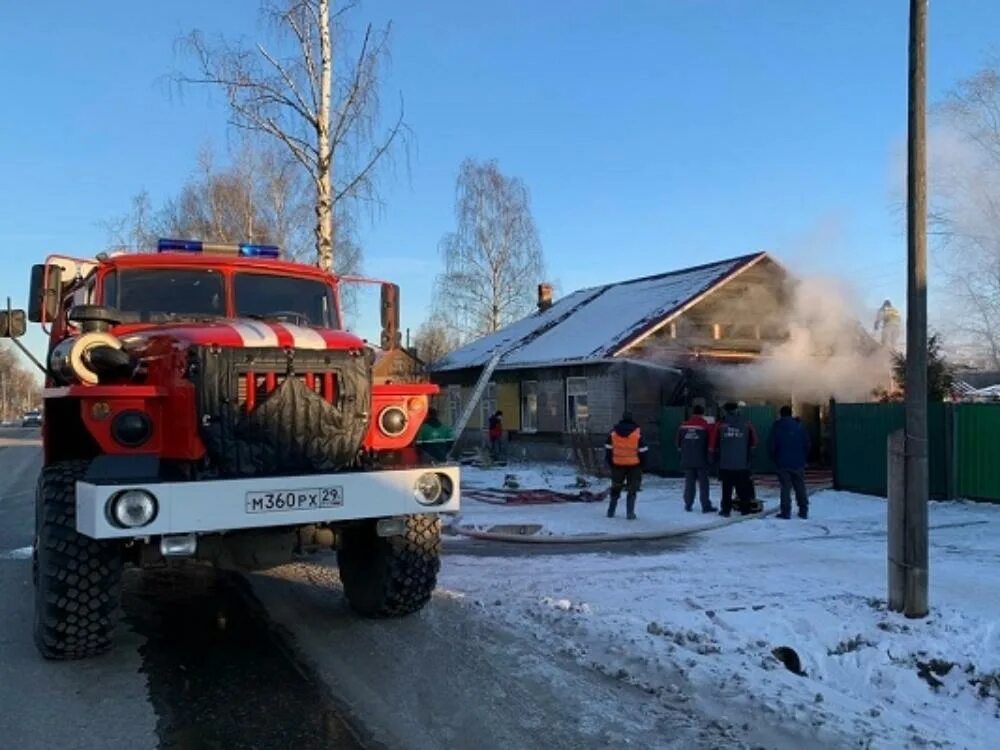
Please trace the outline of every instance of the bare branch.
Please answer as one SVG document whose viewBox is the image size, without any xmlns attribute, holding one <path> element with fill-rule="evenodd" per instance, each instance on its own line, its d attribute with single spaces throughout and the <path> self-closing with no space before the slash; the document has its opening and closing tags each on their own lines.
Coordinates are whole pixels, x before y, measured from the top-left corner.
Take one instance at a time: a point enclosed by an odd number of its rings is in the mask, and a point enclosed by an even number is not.
<svg viewBox="0 0 1000 750">
<path fill-rule="evenodd" d="M 275 101 L 286 105 L 292 108 L 305 120 L 311 124 L 316 123 L 316 114 L 305 101 L 301 95 L 297 85 L 285 67 L 272 56 L 262 44 L 258 43 L 257 48 L 264 59 L 276 70 L 295 99 L 295 102 L 284 96 L 276 97 Z"/>
<path fill-rule="evenodd" d="M 351 196 L 354 190 L 361 184 L 370 180 L 371 175 L 381 160 L 390 149 L 403 127 L 403 115 L 402 111 L 383 142 L 371 153 L 366 163 L 344 187 L 335 193 L 334 200 L 336 202 Z"/>
</svg>

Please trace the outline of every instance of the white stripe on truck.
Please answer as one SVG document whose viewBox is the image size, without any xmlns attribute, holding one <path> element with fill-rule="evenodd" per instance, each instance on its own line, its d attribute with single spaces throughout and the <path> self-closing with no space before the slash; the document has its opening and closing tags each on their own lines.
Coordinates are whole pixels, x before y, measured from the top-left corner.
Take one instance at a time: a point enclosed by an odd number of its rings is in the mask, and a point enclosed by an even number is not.
<svg viewBox="0 0 1000 750">
<path fill-rule="evenodd" d="M 251 321 L 232 322 L 230 325 L 240 336 L 245 347 L 250 348 L 277 347 L 279 344 L 276 332 L 269 326 L 263 322 Z"/>
<path fill-rule="evenodd" d="M 281 321 L 280 325 L 293 337 L 293 345 L 295 348 L 315 350 L 325 350 L 327 346 L 325 339 L 316 331 L 305 327 Z"/>
</svg>

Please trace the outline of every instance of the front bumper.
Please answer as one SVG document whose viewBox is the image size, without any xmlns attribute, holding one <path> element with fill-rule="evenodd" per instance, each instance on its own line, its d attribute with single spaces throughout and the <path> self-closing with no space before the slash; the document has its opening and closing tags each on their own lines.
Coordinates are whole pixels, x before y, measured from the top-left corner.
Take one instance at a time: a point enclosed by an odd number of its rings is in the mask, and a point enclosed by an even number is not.
<svg viewBox="0 0 1000 750">
<path fill-rule="evenodd" d="M 437 466 L 424 468 L 365 472 L 182 482 L 161 482 L 118 484 L 98 484 L 82 481 L 76 485 L 76 524 L 78 532 L 94 539 L 125 538 L 303 525 L 429 513 L 456 513 L 460 504 L 460 470 L 454 466 Z M 108 503 L 116 494 L 129 489 L 144 489 L 157 499 L 158 513 L 149 524 L 136 528 L 120 528 L 109 521 Z M 253 513 L 248 493 L 285 493 L 297 493 L 311 488 L 339 488 L 342 504 L 335 507 L 311 508 L 307 502 L 302 509 L 261 511 L 260 502 Z M 414 484 L 420 476 L 429 471 L 445 475 L 453 489 L 445 502 L 429 506 L 419 503 L 414 496 Z"/>
</svg>

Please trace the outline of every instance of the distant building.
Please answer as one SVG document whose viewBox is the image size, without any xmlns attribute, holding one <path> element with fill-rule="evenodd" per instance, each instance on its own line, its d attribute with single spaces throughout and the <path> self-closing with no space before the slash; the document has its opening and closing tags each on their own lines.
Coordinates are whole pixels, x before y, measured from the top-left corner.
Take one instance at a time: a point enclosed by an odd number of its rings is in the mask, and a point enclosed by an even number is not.
<svg viewBox="0 0 1000 750">
<path fill-rule="evenodd" d="M 597 446 L 627 407 L 633 412 L 651 443 L 657 443 L 660 407 L 687 403 L 700 394 L 698 373 L 709 363 L 748 363 L 759 357 L 768 345 L 781 343 L 787 335 L 781 323 L 788 300 L 788 272 L 766 253 L 761 252 L 681 270 L 579 290 L 553 302 L 549 285 L 540 285 L 538 311 L 495 333 L 463 346 L 432 366 L 431 380 L 443 387 L 438 406 L 441 416 L 455 423 L 485 365 L 496 352 L 507 351 L 462 437 L 468 442 L 477 440 L 489 415 L 500 408 L 511 440 L 511 454 L 543 458 L 564 458 L 573 433 L 587 433 Z"/>
<path fill-rule="evenodd" d="M 412 351 L 402 348 L 390 350 L 376 350 L 376 357 L 373 369 L 373 379 L 375 384 L 428 382 L 428 378 L 424 364 Z"/>
</svg>

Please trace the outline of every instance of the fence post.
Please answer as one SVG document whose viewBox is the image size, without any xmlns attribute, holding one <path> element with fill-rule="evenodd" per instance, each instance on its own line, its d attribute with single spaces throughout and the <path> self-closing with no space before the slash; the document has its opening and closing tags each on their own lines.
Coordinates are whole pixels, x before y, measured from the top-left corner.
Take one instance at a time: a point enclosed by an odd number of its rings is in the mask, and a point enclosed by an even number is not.
<svg viewBox="0 0 1000 750">
<path fill-rule="evenodd" d="M 841 485 L 839 479 L 839 475 L 837 459 L 837 435 L 836 412 L 837 402 L 832 397 L 829 401 L 828 426 L 826 433 L 827 448 L 833 476 L 833 486 L 834 490 L 841 490 Z M 821 429 L 821 443 L 823 439 L 822 426 L 822 417 L 820 421 Z"/>
<path fill-rule="evenodd" d="M 887 606 L 889 611 L 901 612 L 904 608 L 905 588 L 904 544 L 905 471 L 905 435 L 903 430 L 897 430 L 889 435 L 887 443 L 888 456 L 887 465 L 887 526 L 888 546 L 887 551 L 888 573 L 888 595 Z"/>
<path fill-rule="evenodd" d="M 947 402 L 944 406 L 944 427 L 945 433 L 944 437 L 945 443 L 944 451 L 945 455 L 945 492 L 947 500 L 954 500 L 957 496 L 957 476 L 958 464 L 957 441 L 957 404 Z"/>
</svg>

